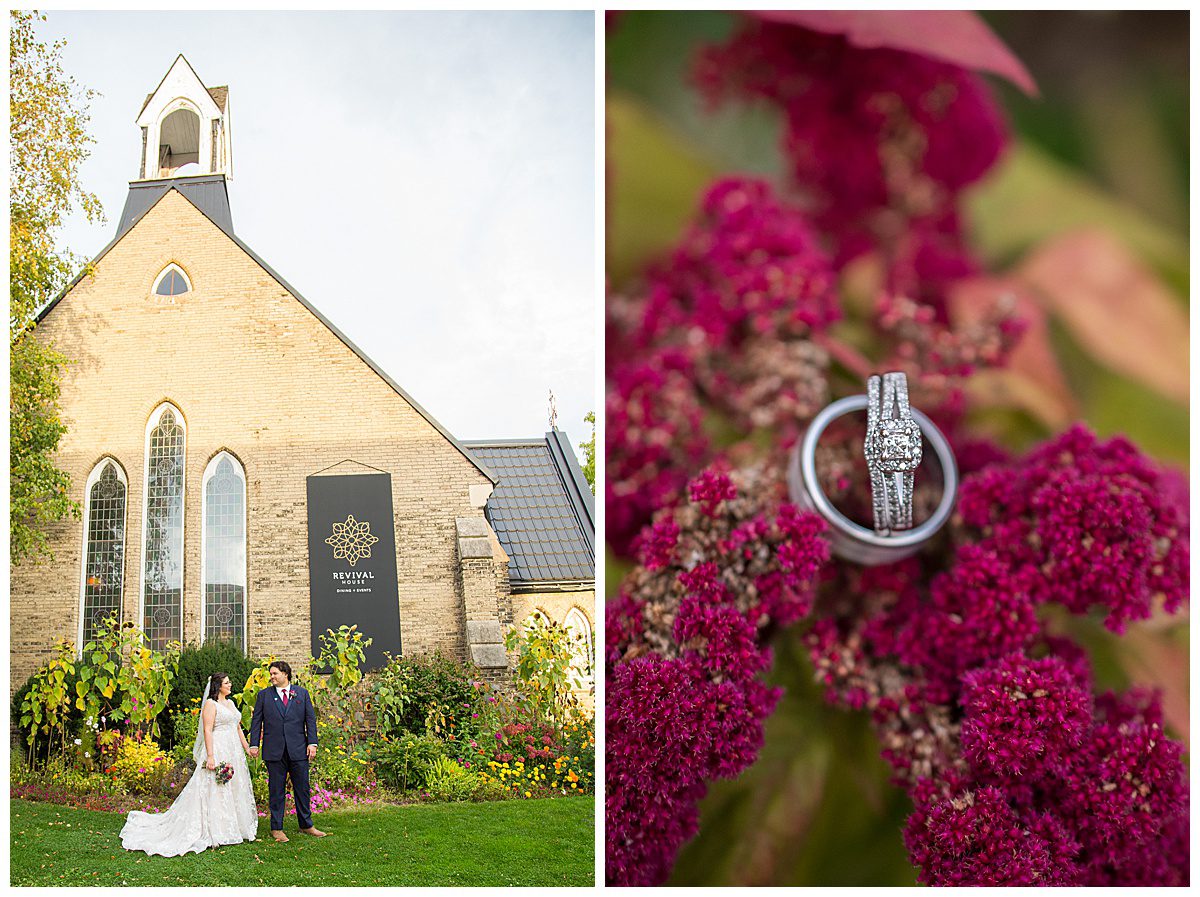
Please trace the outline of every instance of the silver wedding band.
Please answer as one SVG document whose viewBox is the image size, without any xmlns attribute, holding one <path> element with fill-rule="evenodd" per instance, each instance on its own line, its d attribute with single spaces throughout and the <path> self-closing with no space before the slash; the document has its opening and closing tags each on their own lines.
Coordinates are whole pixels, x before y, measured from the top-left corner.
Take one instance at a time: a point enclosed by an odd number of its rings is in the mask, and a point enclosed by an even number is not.
<svg viewBox="0 0 1200 897">
<path fill-rule="evenodd" d="M 821 436 L 830 423 L 846 414 L 866 410 L 869 405 L 868 395 L 856 395 L 835 401 L 818 413 L 793 450 L 788 469 L 789 492 L 793 502 L 822 516 L 829 524 L 833 553 L 845 559 L 870 566 L 894 562 L 914 554 L 943 527 L 952 513 L 958 490 L 958 470 L 952 449 L 947 439 L 926 415 L 915 409 L 909 410 L 938 459 L 942 467 L 943 494 L 933 514 L 917 526 L 883 535 L 850 520 L 833 506 L 819 485 L 816 469 L 815 451 Z"/>
</svg>

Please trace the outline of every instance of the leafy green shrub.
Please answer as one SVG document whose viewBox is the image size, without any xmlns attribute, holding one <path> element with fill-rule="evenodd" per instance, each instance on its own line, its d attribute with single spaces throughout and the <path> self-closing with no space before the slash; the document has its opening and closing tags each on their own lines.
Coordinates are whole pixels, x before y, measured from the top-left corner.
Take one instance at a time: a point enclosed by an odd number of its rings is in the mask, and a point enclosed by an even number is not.
<svg viewBox="0 0 1200 897">
<path fill-rule="evenodd" d="M 445 654 L 438 652 L 432 655 L 413 657 L 389 657 L 387 664 L 372 676 L 372 702 L 375 710 L 377 730 L 383 735 L 396 736 L 406 733 L 427 733 L 446 737 L 453 735 L 456 741 L 467 739 L 476 731 L 475 715 L 479 701 L 478 689 L 467 670 Z"/>
<path fill-rule="evenodd" d="M 319 638 L 321 650 L 320 655 L 315 661 L 315 668 L 328 675 L 325 685 L 334 692 L 342 692 L 359 682 L 362 678 L 361 665 L 365 660 L 365 649 L 373 643 L 373 639 L 363 637 L 362 633 L 357 631 L 357 626 L 343 626 L 336 631 L 328 629 Z"/>
<path fill-rule="evenodd" d="M 407 733 L 395 739 L 380 740 L 371 745 L 371 759 L 375 766 L 376 775 L 385 786 L 397 792 L 403 792 L 425 788 L 430 770 L 435 762 L 445 756 L 445 746 L 437 737 Z"/>
<path fill-rule="evenodd" d="M 471 799 L 482 784 L 482 778 L 478 773 L 464 768 L 455 761 L 446 757 L 439 757 L 430 764 L 426 777 L 425 788 L 433 799 L 447 801 L 463 801 Z"/>
<path fill-rule="evenodd" d="M 11 718 L 16 724 L 21 735 L 26 759 L 31 762 L 37 758 L 47 758 L 51 752 L 51 733 L 45 730 L 34 721 L 31 713 L 28 722 L 22 719 L 22 706 L 31 707 L 29 697 L 45 675 L 44 667 L 32 673 L 17 690 L 13 697 L 11 707 Z M 73 731 L 79 724 L 82 714 L 72 706 L 65 709 L 64 720 L 68 731 Z M 71 694 L 75 692 L 77 676 L 72 673 L 65 677 L 65 684 Z M 60 746 L 61 736 L 55 732 L 53 739 L 56 748 Z"/>
<path fill-rule="evenodd" d="M 522 626 L 510 630 L 505 637 L 506 650 L 518 654 L 515 675 L 517 689 L 526 711 L 532 720 L 549 724 L 559 732 L 567 720 L 578 712 L 579 703 L 577 694 L 582 685 L 582 677 L 575 661 L 577 644 L 576 637 L 562 626 L 537 615 Z"/>
<path fill-rule="evenodd" d="M 33 674 L 18 709 L 19 728 L 25 732 L 29 758 L 32 766 L 39 734 L 46 736 L 47 759 L 54 748 L 65 751 L 67 732 L 74 703 L 76 667 L 73 643 L 61 638 L 55 646 L 55 655 Z"/>
<path fill-rule="evenodd" d="M 168 705 L 168 710 L 174 723 L 178 715 L 199 707 L 208 678 L 218 672 L 225 672 L 230 678 L 235 690 L 246 680 L 257 665 L 257 661 L 244 653 L 239 645 L 223 641 L 208 641 L 201 645 L 191 644 L 183 648 L 179 660 L 178 670 Z M 184 727 L 181 734 L 173 725 L 168 733 L 172 746 L 182 737 L 191 742 L 195 735 L 194 716 L 192 724 Z"/>
<path fill-rule="evenodd" d="M 354 743 L 355 733 L 336 722 L 327 722 L 318 716 L 319 748 L 315 759 L 310 766 L 310 776 L 314 786 L 319 786 L 331 791 L 353 789 L 366 778 L 374 778 L 365 756 L 365 750 Z"/>
<path fill-rule="evenodd" d="M 470 799 L 478 802 L 497 801 L 510 799 L 515 796 L 510 789 L 496 779 L 485 776 L 480 776 L 480 781 Z"/>
<path fill-rule="evenodd" d="M 194 764 L 193 749 L 194 751 L 194 742 L 190 741 L 178 740 L 170 750 L 169 755 L 172 762 L 178 767 L 186 767 Z"/>
<path fill-rule="evenodd" d="M 269 779 L 265 761 L 261 757 L 255 758 L 247 758 L 256 805 L 265 810 L 269 805 Z"/>
<path fill-rule="evenodd" d="M 91 771 L 100 767 L 100 760 L 96 743 L 97 730 L 84 722 L 76 727 L 75 731 L 68 738 L 68 742 L 63 753 L 63 759 L 69 765 L 81 771 Z"/>
<path fill-rule="evenodd" d="M 199 722 L 199 703 L 191 705 L 191 709 L 183 709 L 171 711 L 169 715 L 169 722 L 162 727 L 165 733 L 169 733 L 170 738 L 169 743 L 174 747 L 186 745 L 188 757 L 194 744 Z"/>
<path fill-rule="evenodd" d="M 174 770 L 173 760 L 161 751 L 158 744 L 150 739 L 123 738 L 119 744 L 115 761 L 107 772 L 129 793 L 146 794 L 164 790 Z"/>
<path fill-rule="evenodd" d="M 25 786 L 41 786 L 52 791 L 81 797 L 91 795 L 117 796 L 125 793 L 122 783 L 111 776 L 100 772 L 80 770 L 69 765 L 61 757 L 53 757 L 42 767 L 35 770 L 17 762 L 17 756 L 14 752 L 9 784 L 14 787 Z"/>
<path fill-rule="evenodd" d="M 82 649 L 78 669 L 75 702 L 76 708 L 93 718 L 114 716 L 139 732 L 154 738 L 160 737 L 159 717 L 167 708 L 175 681 L 179 657 L 179 643 L 170 643 L 163 652 L 153 648 L 143 631 L 131 622 L 120 622 L 115 614 L 109 616 Z"/>
</svg>

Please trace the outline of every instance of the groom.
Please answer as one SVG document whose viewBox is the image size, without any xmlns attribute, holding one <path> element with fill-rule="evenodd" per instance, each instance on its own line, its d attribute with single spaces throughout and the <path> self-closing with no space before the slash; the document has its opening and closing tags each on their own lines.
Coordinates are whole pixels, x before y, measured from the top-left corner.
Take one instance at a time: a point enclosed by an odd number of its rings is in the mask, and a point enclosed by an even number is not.
<svg viewBox="0 0 1200 897">
<path fill-rule="evenodd" d="M 322 838 L 326 834 L 313 826 L 310 804 L 309 763 L 315 756 L 317 748 L 317 733 L 315 712 L 307 690 L 291 684 L 291 667 L 286 661 L 275 661 L 268 666 L 271 686 L 258 692 L 253 710 L 249 742 L 250 757 L 258 757 L 260 740 L 263 745 L 263 756 L 268 769 L 271 834 L 279 843 L 289 840 L 282 830 L 286 795 L 286 780 L 291 777 L 300 832 Z"/>
</svg>

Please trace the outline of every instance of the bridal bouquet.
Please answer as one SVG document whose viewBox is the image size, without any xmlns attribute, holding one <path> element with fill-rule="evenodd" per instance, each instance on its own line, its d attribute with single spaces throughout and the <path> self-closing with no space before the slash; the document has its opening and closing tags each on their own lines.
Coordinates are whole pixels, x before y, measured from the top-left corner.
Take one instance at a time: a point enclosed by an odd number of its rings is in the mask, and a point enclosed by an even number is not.
<svg viewBox="0 0 1200 897">
<path fill-rule="evenodd" d="M 223 785 L 231 781 L 234 776 L 234 769 L 230 763 L 225 762 L 218 765 L 214 771 L 217 783 Z"/>
</svg>

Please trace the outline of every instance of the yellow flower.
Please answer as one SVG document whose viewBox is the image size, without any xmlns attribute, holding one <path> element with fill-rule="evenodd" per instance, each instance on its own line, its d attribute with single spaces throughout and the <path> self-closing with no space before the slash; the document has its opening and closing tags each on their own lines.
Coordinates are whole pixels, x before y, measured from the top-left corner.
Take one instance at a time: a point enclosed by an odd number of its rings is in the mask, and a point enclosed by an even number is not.
<svg viewBox="0 0 1200 897">
<path fill-rule="evenodd" d="M 523 792 L 526 798 L 531 798 L 531 792 L 527 790 L 527 791 Z"/>
</svg>

